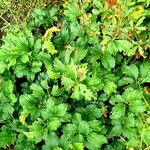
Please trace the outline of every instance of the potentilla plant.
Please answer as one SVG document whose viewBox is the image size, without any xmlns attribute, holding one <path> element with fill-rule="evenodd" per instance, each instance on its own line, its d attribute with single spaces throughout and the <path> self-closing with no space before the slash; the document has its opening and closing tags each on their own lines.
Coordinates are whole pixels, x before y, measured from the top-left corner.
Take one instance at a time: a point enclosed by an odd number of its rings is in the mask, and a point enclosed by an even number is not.
<svg viewBox="0 0 150 150">
<path fill-rule="evenodd" d="M 32 20 L 29 21 L 26 27 L 22 27 L 19 31 L 11 30 L 3 37 L 3 44 L 0 48 L 0 144 L 0 148 L 12 148 L 16 150 L 92 150 L 124 150 L 139 149 L 148 150 L 150 147 L 150 102 L 150 58 L 149 60 L 150 46 L 149 38 L 150 32 L 150 25 L 149 21 L 150 13 L 148 0 L 129 1 L 113 0 L 104 1 L 94 0 L 93 1 L 87 0 L 71 0 L 62 2 L 59 6 L 54 6 L 50 9 L 35 9 L 32 14 Z"/>
</svg>

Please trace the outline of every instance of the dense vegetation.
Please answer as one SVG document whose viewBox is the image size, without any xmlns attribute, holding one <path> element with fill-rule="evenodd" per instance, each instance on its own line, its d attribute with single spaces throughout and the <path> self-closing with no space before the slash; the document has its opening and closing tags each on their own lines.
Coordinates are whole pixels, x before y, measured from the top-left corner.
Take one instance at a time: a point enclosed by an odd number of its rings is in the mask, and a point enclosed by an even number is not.
<svg viewBox="0 0 150 150">
<path fill-rule="evenodd" d="M 148 150 L 150 147 L 150 52 L 150 25 L 149 21 L 150 17 L 149 0 L 117 0 L 119 1 L 111 0 L 68 0 L 61 3 L 50 8 L 36 8 L 32 13 L 32 18 L 27 25 L 9 29 L 2 40 L 3 44 L 0 48 L 0 148 L 12 148 L 16 150 L 87 150 Z"/>
</svg>

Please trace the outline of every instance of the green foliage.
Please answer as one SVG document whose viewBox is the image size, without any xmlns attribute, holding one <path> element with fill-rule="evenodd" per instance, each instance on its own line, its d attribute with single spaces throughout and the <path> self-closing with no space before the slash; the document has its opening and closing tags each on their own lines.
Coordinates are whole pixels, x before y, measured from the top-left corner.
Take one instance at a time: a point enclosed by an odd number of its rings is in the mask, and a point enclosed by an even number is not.
<svg viewBox="0 0 150 150">
<path fill-rule="evenodd" d="M 93 150 L 97 150 L 102 149 L 107 150 L 146 149 L 150 146 L 150 140 L 149 136 L 150 132 L 150 119 L 149 114 L 150 110 L 149 95 L 150 70 L 149 55 L 150 50 L 149 39 L 149 2 L 145 0 L 133 1 L 123 1 L 119 0 L 113 5 L 110 1 L 88 0 L 71 0 L 63 2 L 60 6 L 55 6 L 50 9 L 35 9 L 32 14 L 32 19 L 27 26 L 20 30 L 10 30 L 3 38 L 3 44 L 0 48 L 0 140 L 0 148 L 5 148 L 12 147 L 17 150 L 41 150 L 82 150 L 86 149 Z"/>
</svg>

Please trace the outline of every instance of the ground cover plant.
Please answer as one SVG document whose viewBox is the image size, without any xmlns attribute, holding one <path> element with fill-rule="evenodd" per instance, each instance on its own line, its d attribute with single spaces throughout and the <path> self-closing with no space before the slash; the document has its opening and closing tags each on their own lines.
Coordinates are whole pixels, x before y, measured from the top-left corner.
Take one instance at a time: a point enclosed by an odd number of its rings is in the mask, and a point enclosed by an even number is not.
<svg viewBox="0 0 150 150">
<path fill-rule="evenodd" d="M 131 0 L 126 1 L 118 0 L 100 0 L 69 0 L 61 3 L 50 8 L 36 9 L 32 12 L 32 18 L 26 26 L 10 29 L 2 39 L 3 44 L 0 48 L 0 148 L 5 149 L 10 148 L 17 150 L 97 150 L 148 150 L 150 146 L 150 60 L 149 56 L 150 52 L 150 25 L 149 21 L 150 17 L 149 0 L 139 0 L 135 1 Z"/>
</svg>

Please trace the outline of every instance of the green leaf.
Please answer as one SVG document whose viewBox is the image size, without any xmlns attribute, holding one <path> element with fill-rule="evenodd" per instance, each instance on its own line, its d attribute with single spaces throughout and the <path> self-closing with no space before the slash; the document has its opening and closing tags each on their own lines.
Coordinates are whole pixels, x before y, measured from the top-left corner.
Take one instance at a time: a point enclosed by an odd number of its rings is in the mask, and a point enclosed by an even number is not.
<svg viewBox="0 0 150 150">
<path fill-rule="evenodd" d="M 143 129 L 144 130 L 143 133 L 142 138 L 143 142 L 147 145 L 150 145 L 150 135 L 149 137 L 150 133 L 150 127 Z"/>
<path fill-rule="evenodd" d="M 132 78 L 128 77 L 124 77 L 118 81 L 118 86 L 122 86 L 134 83 L 134 80 Z"/>
<path fill-rule="evenodd" d="M 30 88 L 33 92 L 33 94 L 32 95 L 37 98 L 43 96 L 45 94 L 41 86 L 37 84 L 33 83 L 32 84 L 30 87 Z"/>
<path fill-rule="evenodd" d="M 143 21 L 145 18 L 146 17 L 141 17 L 138 21 L 137 20 L 136 27 L 140 26 L 143 22 Z"/>
<path fill-rule="evenodd" d="M 48 49 L 47 50 L 51 55 L 55 55 L 53 54 L 57 53 L 57 49 L 56 51 L 55 48 L 53 44 L 51 44 L 53 43 L 48 40 L 45 40 L 43 45 L 42 50 Z"/>
<path fill-rule="evenodd" d="M 62 148 L 58 147 L 57 147 L 52 150 L 64 150 Z"/>
<path fill-rule="evenodd" d="M 130 77 L 134 78 L 136 81 L 139 75 L 139 71 L 136 65 L 134 64 L 133 64 L 129 66 L 124 66 L 123 69 L 122 69 L 124 74 L 129 76 Z"/>
<path fill-rule="evenodd" d="M 5 94 L 5 95 L 9 95 L 13 93 L 13 82 L 10 80 L 6 81 L 5 81 L 3 89 Z"/>
<path fill-rule="evenodd" d="M 56 119 L 56 120 L 51 121 L 48 125 L 49 130 L 52 131 L 56 131 L 61 124 L 59 120 Z"/>
<path fill-rule="evenodd" d="M 62 72 L 66 72 L 66 68 L 64 64 L 57 58 L 54 60 L 54 68 L 58 71 Z"/>
<path fill-rule="evenodd" d="M 63 133 L 70 136 L 74 136 L 75 133 L 77 133 L 77 126 L 74 124 L 66 124 L 68 125 L 64 126 L 63 131 Z"/>
<path fill-rule="evenodd" d="M 136 137 L 132 137 L 132 138 L 128 140 L 126 145 L 129 147 L 133 148 L 134 147 L 138 147 L 140 145 L 138 143 L 141 141 Z M 128 132 L 131 134 L 131 131 Z"/>
<path fill-rule="evenodd" d="M 0 103 L 0 120 L 7 120 L 12 118 L 13 117 L 14 107 L 8 103 Z"/>
<path fill-rule="evenodd" d="M 71 98 L 75 99 L 80 100 L 80 90 L 79 85 L 76 85 L 73 90 L 71 97 Z"/>
<path fill-rule="evenodd" d="M 76 143 L 71 144 L 70 146 L 70 150 L 84 150 L 84 146 L 83 143 L 76 142 Z"/>
<path fill-rule="evenodd" d="M 89 122 L 90 130 L 94 132 L 100 132 L 102 130 L 102 126 L 100 121 L 98 120 L 93 120 Z"/>
<path fill-rule="evenodd" d="M 6 68 L 6 64 L 5 63 L 0 61 L 0 74 L 2 74 L 5 70 Z"/>
<path fill-rule="evenodd" d="M 140 67 L 140 74 L 142 82 L 142 83 L 146 82 L 150 82 L 150 63 L 146 62 L 144 62 Z"/>
<path fill-rule="evenodd" d="M 47 101 L 46 105 L 48 109 L 52 110 L 53 109 L 55 105 L 54 101 L 52 97 L 50 97 Z"/>
<path fill-rule="evenodd" d="M 43 138 L 43 134 L 44 136 L 43 131 L 44 131 L 42 126 L 41 125 L 38 121 L 34 121 L 36 122 L 33 122 L 33 124 L 28 126 L 29 130 L 29 132 L 25 131 L 26 132 L 23 132 L 29 140 L 34 141 L 36 143 L 40 142 Z"/>
<path fill-rule="evenodd" d="M 58 104 L 60 105 L 56 106 L 56 109 L 55 107 L 57 114 L 57 116 L 64 116 L 66 114 L 67 110 L 67 105 L 65 104 Z"/>
<path fill-rule="evenodd" d="M 112 81 L 108 81 L 107 83 L 106 81 L 104 88 L 104 92 L 109 95 L 111 95 L 111 94 L 116 92 L 117 85 L 113 82 Z"/>
<path fill-rule="evenodd" d="M 115 67 L 115 61 L 114 57 L 108 54 L 104 54 L 102 57 L 102 63 L 105 68 L 109 70 L 110 70 L 110 69 Z"/>
<path fill-rule="evenodd" d="M 25 54 L 20 57 L 22 58 L 20 58 L 23 63 L 27 63 L 29 60 L 29 56 L 26 54 Z"/>
<path fill-rule="evenodd" d="M 48 90 L 48 88 L 49 88 L 47 79 L 43 80 L 41 82 L 41 87 L 46 90 Z"/>
<path fill-rule="evenodd" d="M 146 107 L 144 102 L 141 100 L 133 100 L 135 101 L 131 101 L 129 104 L 129 108 L 131 112 L 132 111 L 134 113 L 141 113 L 145 111 L 146 111 Z"/>
<path fill-rule="evenodd" d="M 81 96 L 82 94 L 85 98 L 85 100 L 92 100 L 92 98 L 94 98 L 93 92 L 89 89 L 88 90 L 87 86 L 83 84 L 79 84 Z"/>
<path fill-rule="evenodd" d="M 73 60 L 74 58 L 75 62 L 79 62 L 83 59 L 84 59 L 88 52 L 88 49 L 77 47 L 76 46 L 74 53 Z"/>
<path fill-rule="evenodd" d="M 6 148 L 7 145 L 15 144 L 14 143 L 16 140 L 16 135 L 9 126 L 3 126 L 1 127 L 0 136 L 0 140 L 1 138 L 0 143 L 0 147 L 2 148 Z"/>
<path fill-rule="evenodd" d="M 115 43 L 117 44 L 119 51 L 122 51 L 129 56 L 131 56 L 135 54 L 135 50 L 137 50 L 133 48 L 133 44 L 127 40 L 116 40 Z"/>
<path fill-rule="evenodd" d="M 109 136 L 112 137 L 116 136 L 120 136 L 122 132 L 122 124 L 121 123 L 117 123 L 117 125 L 116 123 L 110 132 Z"/>
<path fill-rule="evenodd" d="M 53 132 L 48 135 L 47 136 L 45 140 L 45 145 L 42 146 L 42 150 L 50 150 L 51 149 L 52 150 L 58 146 L 58 139 L 57 135 Z"/>
<path fill-rule="evenodd" d="M 126 108 L 124 104 L 125 103 L 119 103 L 115 105 L 112 109 L 111 114 L 111 118 L 114 120 L 119 119 L 125 115 L 125 112 Z"/>
<path fill-rule="evenodd" d="M 34 146 L 33 142 L 29 141 L 23 133 L 22 133 L 18 135 L 18 138 L 15 145 L 15 149 L 19 150 L 23 149 L 24 150 L 35 150 L 35 144 Z"/>
<path fill-rule="evenodd" d="M 59 78 L 59 74 L 54 71 L 51 65 L 46 65 L 47 73 L 49 78 L 51 79 L 55 79 Z"/>
<path fill-rule="evenodd" d="M 19 101 L 24 110 L 28 110 L 28 111 L 33 113 L 33 112 L 37 110 L 36 105 L 36 100 L 30 95 L 28 94 L 24 94 L 20 96 Z"/>
<path fill-rule="evenodd" d="M 113 105 L 115 105 L 117 103 L 121 102 L 125 102 L 125 99 L 120 95 L 116 95 L 112 96 L 109 102 Z"/>
<path fill-rule="evenodd" d="M 75 84 L 75 82 L 71 79 L 68 77 L 63 76 L 61 79 L 62 83 L 62 85 L 64 85 L 66 91 L 69 91 Z"/>
<path fill-rule="evenodd" d="M 80 134 L 86 135 L 86 137 L 89 133 L 90 129 L 88 124 L 89 123 L 85 121 L 81 121 L 79 124 L 78 129 Z"/>
<path fill-rule="evenodd" d="M 129 103 L 136 100 L 141 100 L 142 98 L 143 92 L 139 90 L 135 90 L 132 88 L 127 88 L 123 94 L 123 98 L 127 101 L 125 102 L 129 102 Z"/>
<path fill-rule="evenodd" d="M 51 94 L 54 96 L 60 96 L 61 95 L 63 91 L 57 86 L 59 85 L 54 85 L 52 89 Z"/>
<path fill-rule="evenodd" d="M 99 150 L 97 149 L 101 148 L 102 145 L 106 143 L 107 143 L 106 137 L 103 135 L 99 134 L 92 132 L 94 133 L 90 133 L 87 138 L 87 142 L 86 140 L 85 145 L 88 149 L 93 150 Z"/>
<path fill-rule="evenodd" d="M 89 100 L 89 101 L 93 99 L 91 98 L 94 98 L 93 92 L 89 89 L 88 89 L 86 85 L 82 84 L 79 84 L 75 86 L 74 89 L 73 94 L 72 92 L 71 98 L 76 98 L 74 99 L 81 100 L 79 99 L 83 97 L 86 99 L 84 100 Z"/>
<path fill-rule="evenodd" d="M 71 47 L 68 47 L 65 51 L 65 59 L 64 57 L 65 61 L 66 64 L 70 63 L 71 55 L 71 53 L 75 50 Z"/>
<path fill-rule="evenodd" d="M 106 49 L 106 50 L 109 54 L 116 55 L 116 54 L 119 50 L 117 44 L 115 42 L 111 41 L 108 45 Z"/>
</svg>

